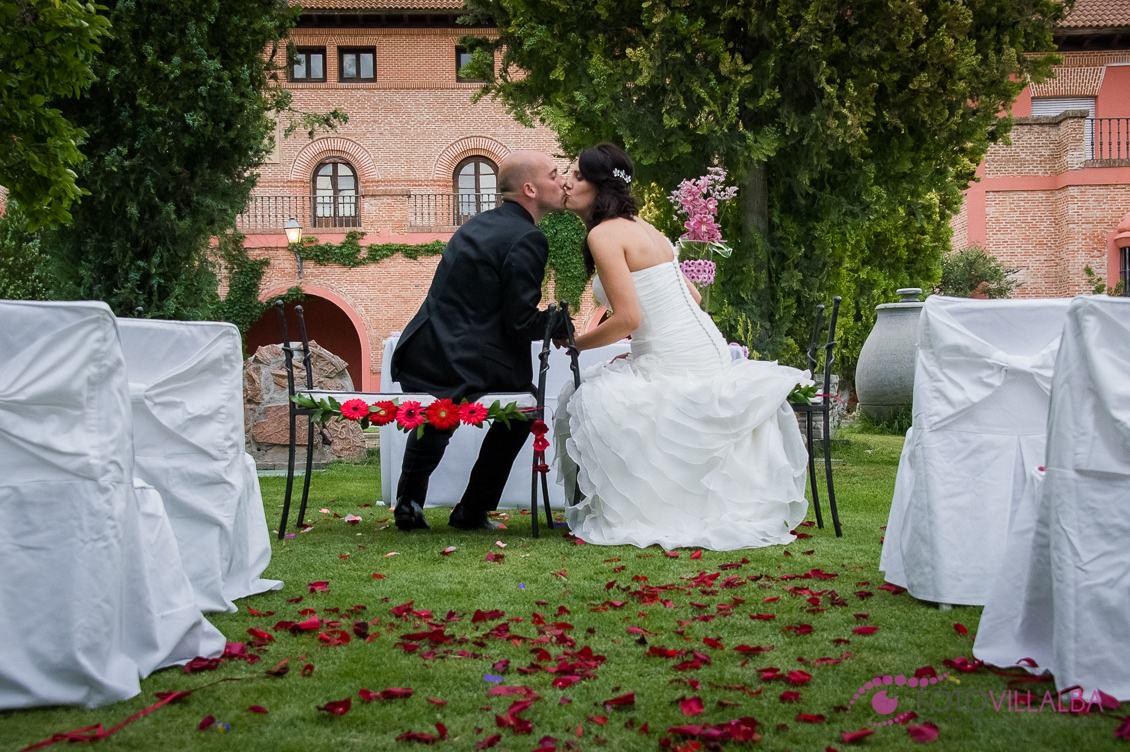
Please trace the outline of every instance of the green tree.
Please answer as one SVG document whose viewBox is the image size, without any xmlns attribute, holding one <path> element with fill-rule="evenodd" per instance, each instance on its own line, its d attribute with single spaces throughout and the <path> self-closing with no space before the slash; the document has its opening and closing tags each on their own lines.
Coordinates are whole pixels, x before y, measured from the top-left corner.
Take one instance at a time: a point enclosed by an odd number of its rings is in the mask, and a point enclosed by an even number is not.
<svg viewBox="0 0 1130 752">
<path fill-rule="evenodd" d="M 95 64 L 97 80 L 86 97 L 63 105 L 63 115 L 89 133 L 84 149 L 88 159 L 79 167 L 79 183 L 91 192 L 73 209 L 73 224 L 48 234 L 44 245 L 65 271 L 57 295 L 105 300 L 117 313 L 128 313 L 141 305 L 149 316 L 192 319 L 209 317 L 217 307 L 215 264 L 209 261 L 210 239 L 226 234 L 246 205 L 257 178 L 255 171 L 271 148 L 275 114 L 288 109 L 291 99 L 279 83 L 281 44 L 300 12 L 274 0 L 116 0 L 108 11 L 115 32 Z M 345 120 L 336 110 L 321 121 Z M 305 113 L 289 113 L 305 120 L 320 119 Z"/>
<path fill-rule="evenodd" d="M 9 200 L 4 213 L 0 218 L 0 300 L 48 300 L 49 290 L 48 261 L 42 252 L 37 234 L 29 231 L 29 223 L 15 201 Z"/>
<path fill-rule="evenodd" d="M 0 184 L 8 189 L 10 197 L 21 204 L 30 230 L 46 225 L 64 224 L 70 220 L 69 207 L 83 193 L 76 183 L 74 170 L 83 159 L 78 147 L 86 134 L 54 107 L 58 99 L 79 96 L 94 80 L 93 66 L 101 39 L 109 32 L 109 21 L 97 13 L 98 6 L 73 0 L 1 0 L 0 5 Z"/>
<path fill-rule="evenodd" d="M 636 161 L 641 182 L 659 184 L 663 192 L 717 164 L 729 170 L 741 187 L 738 200 L 724 208 L 721 220 L 736 253 L 720 263 L 713 303 L 728 334 L 740 324 L 760 338 L 746 344 L 769 355 L 792 351 L 804 341 L 813 305 L 843 295 L 841 353 L 851 365 L 873 321 L 873 305 L 890 300 L 897 286 L 932 287 L 950 236 L 948 220 L 960 207 L 963 191 L 991 143 L 1006 138 L 1012 122 L 1005 114 L 1028 77 L 1038 82 L 1049 73 L 1054 56 L 1028 54 L 1052 49 L 1051 29 L 1070 4 L 1046 0 L 764 0 L 737 3 L 697 0 L 467 0 L 468 22 L 496 24 L 498 39 L 467 38 L 473 53 L 469 74 L 486 80 L 480 95 L 496 96 L 523 123 L 541 122 L 555 130 L 569 155 L 601 139 L 622 143 Z"/>
<path fill-rule="evenodd" d="M 1006 265 L 977 244 L 945 256 L 942 260 L 942 270 L 940 279 L 935 290 L 938 294 L 954 297 L 972 297 L 976 294 L 988 299 L 1007 298 L 1011 292 L 1022 284 L 1014 277 L 1021 269 Z"/>
</svg>

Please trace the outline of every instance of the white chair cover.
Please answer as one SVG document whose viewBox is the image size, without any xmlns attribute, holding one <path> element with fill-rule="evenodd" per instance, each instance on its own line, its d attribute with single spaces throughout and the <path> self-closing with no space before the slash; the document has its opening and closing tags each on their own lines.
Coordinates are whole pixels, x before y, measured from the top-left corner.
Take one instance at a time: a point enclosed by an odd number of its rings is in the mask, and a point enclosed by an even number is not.
<svg viewBox="0 0 1130 752">
<path fill-rule="evenodd" d="M 1006 667 L 1028 656 L 1054 675 L 1058 689 L 1081 685 L 1088 700 L 1097 688 L 1124 701 L 1130 701 L 1130 567 L 1130 349 L 1130 300 L 1098 296 L 1074 298 L 1069 308 L 1054 375 L 1048 424 L 1046 471 L 1033 473 L 1034 482 L 1008 538 L 1008 571 L 1002 569 L 982 616 L 974 649 L 975 657 Z"/>
<path fill-rule="evenodd" d="M 103 303 L 35 303 L 2 301 L 0 309 L 0 431 L 0 637 L 0 709 L 67 703 L 92 707 L 138 695 L 140 678 L 161 667 L 185 662 L 198 655 L 215 658 L 223 652 L 225 639 L 199 612 L 159 497 L 149 486 L 135 487 L 131 412 L 125 364 L 113 314 Z"/>
<path fill-rule="evenodd" d="M 458 503 L 464 491 L 486 430 L 460 430 L 456 432 L 443 457 L 430 479 L 426 507 L 453 506 Z M 382 476 L 382 496 L 388 506 L 394 506 L 396 489 L 402 464 L 407 435 L 395 428 L 383 427 L 380 435 Z M 531 473 L 533 450 L 531 438 L 515 460 L 500 503 L 500 508 L 529 508 L 531 497 Z M 546 422 L 550 423 L 557 404 L 557 397 L 566 379 L 572 379 L 569 357 L 563 349 L 552 348 L 546 382 Z M 394 336 L 385 340 L 382 361 L 381 392 L 398 393 L 402 391 L 398 382 L 392 381 L 389 369 L 392 354 L 400 337 Z M 580 353 L 580 369 L 630 351 L 625 342 Z M 562 486 L 557 483 L 556 471 L 551 462 L 548 478 L 550 502 L 552 508 L 565 508 L 565 498 Z M 535 382 L 540 370 L 541 342 L 532 342 L 531 351 Z M 546 455 L 552 457 L 552 448 Z"/>
<path fill-rule="evenodd" d="M 241 340 L 237 327 L 227 323 L 119 319 L 119 330 L 129 375 L 134 421 L 136 475 L 155 487 L 161 495 L 201 611 L 235 612 L 235 599 L 283 587 L 283 582 L 259 578 L 271 560 L 270 540 L 254 462 L 245 451 Z"/>
<path fill-rule="evenodd" d="M 904 445 L 879 567 L 890 582 L 905 587 L 918 599 L 953 604 L 984 605 L 994 576 L 1005 566 L 1004 551 L 1008 531 L 1030 468 L 1040 465 L 1044 457 L 1045 429 L 1053 367 L 1069 300 L 974 300 L 930 296 L 924 306 L 919 323 L 912 424 Z"/>
</svg>

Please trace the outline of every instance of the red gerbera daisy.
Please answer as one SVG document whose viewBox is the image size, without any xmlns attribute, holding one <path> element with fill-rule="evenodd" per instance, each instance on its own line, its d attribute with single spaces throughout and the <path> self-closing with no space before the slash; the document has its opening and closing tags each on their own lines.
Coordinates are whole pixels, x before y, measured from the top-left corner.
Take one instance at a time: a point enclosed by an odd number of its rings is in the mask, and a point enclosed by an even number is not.
<svg viewBox="0 0 1130 752">
<path fill-rule="evenodd" d="M 419 402 L 413 401 L 408 401 L 401 404 L 397 410 L 396 416 L 396 420 L 400 428 L 407 430 L 413 429 L 425 423 L 425 416 L 423 411 Z"/>
<path fill-rule="evenodd" d="M 397 406 L 391 401 L 382 401 L 374 404 L 370 407 L 369 420 L 373 423 L 379 426 L 384 426 L 396 419 Z"/>
<path fill-rule="evenodd" d="M 488 410 L 481 404 L 477 402 L 464 404 L 459 406 L 459 417 L 464 424 L 477 426 L 482 424 L 488 414 Z"/>
<path fill-rule="evenodd" d="M 426 411 L 427 422 L 431 423 L 436 429 L 443 430 L 447 430 L 458 426 L 460 412 L 458 407 L 449 399 L 438 399 L 431 403 L 428 407 Z"/>
<path fill-rule="evenodd" d="M 369 412 L 369 405 L 364 401 L 360 399 L 351 399 L 342 404 L 341 409 L 342 417 L 352 421 L 358 421 L 367 416 Z"/>
</svg>

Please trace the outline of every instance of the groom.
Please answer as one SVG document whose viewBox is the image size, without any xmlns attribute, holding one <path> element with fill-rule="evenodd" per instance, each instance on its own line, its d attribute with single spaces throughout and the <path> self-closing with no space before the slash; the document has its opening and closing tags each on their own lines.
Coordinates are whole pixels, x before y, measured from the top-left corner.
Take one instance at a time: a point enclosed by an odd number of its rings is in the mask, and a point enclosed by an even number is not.
<svg viewBox="0 0 1130 752">
<path fill-rule="evenodd" d="M 503 203 L 497 208 L 473 217 L 454 234 L 444 251 L 425 300 L 401 336 L 391 361 L 391 376 L 407 392 L 422 392 L 441 398 L 473 400 L 489 392 L 533 391 L 530 341 L 544 338 L 549 313 L 538 309 L 548 250 L 547 239 L 537 226 L 544 214 L 564 208 L 564 178 L 548 155 L 533 151 L 511 152 L 499 165 L 499 190 Z M 461 501 L 453 510 L 448 524 L 463 530 L 491 529 L 488 512 L 496 509 L 512 465 L 529 434 L 529 421 L 512 421 L 509 429 L 498 421 L 489 428 Z M 430 476 L 440 461 L 452 434 L 427 425 L 421 439 L 410 431 L 396 494 L 395 523 L 402 531 L 428 527 L 422 512 Z"/>
</svg>

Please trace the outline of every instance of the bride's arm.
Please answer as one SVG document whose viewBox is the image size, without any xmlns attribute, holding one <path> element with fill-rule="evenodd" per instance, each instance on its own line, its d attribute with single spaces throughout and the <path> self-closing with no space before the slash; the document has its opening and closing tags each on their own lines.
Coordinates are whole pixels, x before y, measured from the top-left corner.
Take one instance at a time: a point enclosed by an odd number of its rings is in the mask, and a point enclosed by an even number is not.
<svg viewBox="0 0 1130 752">
<path fill-rule="evenodd" d="M 701 295 L 694 285 L 684 274 L 683 276 L 684 281 L 690 293 L 696 304 L 701 304 Z"/>
<path fill-rule="evenodd" d="M 597 226 L 589 234 L 588 241 L 604 291 L 613 314 L 596 328 L 576 337 L 577 350 L 587 350 L 614 343 L 631 334 L 639 327 L 641 316 L 637 295 L 625 255 L 625 241 L 615 223 Z"/>
</svg>

